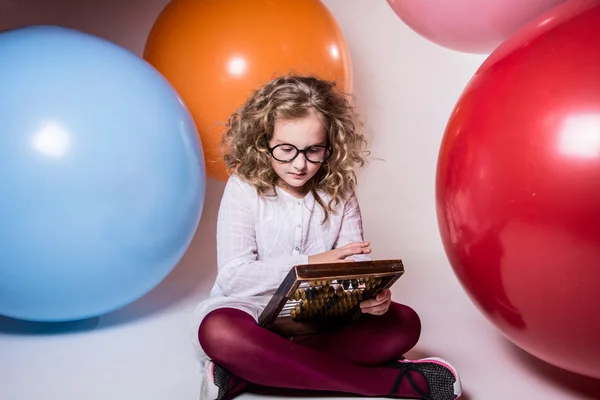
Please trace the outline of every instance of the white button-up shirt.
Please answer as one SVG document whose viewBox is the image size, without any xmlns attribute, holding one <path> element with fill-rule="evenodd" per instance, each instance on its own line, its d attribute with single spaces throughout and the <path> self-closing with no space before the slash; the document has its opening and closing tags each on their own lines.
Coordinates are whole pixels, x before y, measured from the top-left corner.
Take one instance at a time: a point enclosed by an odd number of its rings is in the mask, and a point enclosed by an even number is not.
<svg viewBox="0 0 600 400">
<path fill-rule="evenodd" d="M 194 342 L 200 350 L 197 337 L 198 328 L 204 316 L 215 308 L 227 307 L 240 309 L 252 315 L 256 320 L 293 265 L 308 264 L 308 256 L 328 251 L 350 243 L 363 241 L 362 219 L 358 202 L 354 193 L 347 201 L 343 201 L 330 213 L 327 221 L 323 223 L 323 211 L 312 194 L 308 194 L 302 199 L 297 198 L 277 187 L 277 196 L 259 196 L 255 187 L 234 175 L 228 180 L 222 198 L 217 221 L 217 251 L 218 273 L 209 298 L 199 304 L 193 316 L 192 331 Z M 369 254 L 350 257 L 356 260 L 370 260 Z M 329 195 L 319 192 L 325 204 L 329 201 Z"/>
</svg>

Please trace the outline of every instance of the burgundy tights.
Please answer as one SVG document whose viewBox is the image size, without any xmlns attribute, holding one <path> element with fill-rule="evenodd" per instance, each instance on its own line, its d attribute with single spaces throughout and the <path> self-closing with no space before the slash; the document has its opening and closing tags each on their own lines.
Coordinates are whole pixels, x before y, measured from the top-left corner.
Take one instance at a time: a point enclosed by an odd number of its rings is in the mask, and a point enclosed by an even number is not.
<svg viewBox="0 0 600 400">
<path fill-rule="evenodd" d="M 387 313 L 381 316 L 364 315 L 355 323 L 320 335 L 305 335 L 287 339 L 260 327 L 250 315 L 240 310 L 227 308 L 214 310 L 205 317 L 199 329 L 198 335 L 202 348 L 213 361 L 241 379 L 263 386 L 307 390 L 342 392 L 368 396 L 387 396 L 393 388 L 399 374 L 399 370 L 382 365 L 399 359 L 416 344 L 419 338 L 421 326 L 419 317 L 411 308 L 397 303 L 392 303 Z M 419 397 L 405 378 L 401 383 L 396 397 Z M 427 388 L 423 377 L 412 372 L 413 380 L 423 389 Z"/>
</svg>

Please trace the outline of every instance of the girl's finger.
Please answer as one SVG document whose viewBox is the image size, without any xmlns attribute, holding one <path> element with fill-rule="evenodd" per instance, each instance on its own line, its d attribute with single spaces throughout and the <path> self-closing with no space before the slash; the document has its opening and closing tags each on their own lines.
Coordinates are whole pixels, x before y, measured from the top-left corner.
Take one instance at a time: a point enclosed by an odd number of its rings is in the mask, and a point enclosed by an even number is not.
<svg viewBox="0 0 600 400">
<path fill-rule="evenodd" d="M 357 254 L 354 250 L 353 248 L 342 248 L 341 250 L 341 254 L 343 258 L 348 257 Z"/>
<path fill-rule="evenodd" d="M 375 306 L 379 304 L 379 302 L 374 299 L 372 299 L 361 302 L 360 306 L 362 310 L 363 309 L 369 308 Z"/>
<path fill-rule="evenodd" d="M 362 310 L 363 313 L 377 315 L 381 315 L 387 311 L 388 307 L 387 305 L 383 304 L 372 307 L 369 307 Z"/>
<path fill-rule="evenodd" d="M 377 295 L 376 299 L 379 301 L 384 301 L 391 298 L 391 291 L 388 289 L 384 289 L 381 293 Z"/>
<path fill-rule="evenodd" d="M 385 303 L 385 300 L 381 301 L 377 299 L 370 299 L 363 301 L 360 305 L 361 309 L 367 308 L 376 307 Z"/>
<path fill-rule="evenodd" d="M 391 302 L 392 301 L 385 301 L 383 302 L 375 305 L 371 305 L 363 308 L 361 306 L 361 311 L 364 313 L 372 313 L 370 314 L 381 312 L 378 315 L 385 313 L 389 309 Z"/>
<path fill-rule="evenodd" d="M 355 246 L 364 247 L 368 246 L 371 244 L 368 242 L 352 242 L 346 245 L 341 247 L 342 249 L 344 248 L 357 247 Z"/>
</svg>

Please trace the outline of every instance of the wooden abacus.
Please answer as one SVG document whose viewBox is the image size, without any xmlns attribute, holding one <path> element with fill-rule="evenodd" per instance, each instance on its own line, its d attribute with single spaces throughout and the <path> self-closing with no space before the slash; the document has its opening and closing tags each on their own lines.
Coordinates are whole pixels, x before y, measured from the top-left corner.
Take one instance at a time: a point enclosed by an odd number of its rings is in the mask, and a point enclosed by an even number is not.
<svg viewBox="0 0 600 400">
<path fill-rule="evenodd" d="M 344 263 L 310 264 L 294 266 L 283 281 L 258 319 L 259 325 L 287 337 L 324 331 L 357 320 L 362 313 L 359 306 L 361 302 L 375 297 L 385 289 L 391 287 L 404 272 L 402 260 L 375 260 Z"/>
</svg>

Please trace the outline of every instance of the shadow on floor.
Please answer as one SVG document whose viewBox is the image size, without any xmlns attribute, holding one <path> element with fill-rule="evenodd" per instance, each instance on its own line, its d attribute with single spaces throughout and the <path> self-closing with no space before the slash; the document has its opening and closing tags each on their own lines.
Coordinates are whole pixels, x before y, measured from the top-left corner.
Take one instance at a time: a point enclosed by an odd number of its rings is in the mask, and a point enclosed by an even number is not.
<svg viewBox="0 0 600 400">
<path fill-rule="evenodd" d="M 505 339 L 502 339 L 507 350 L 529 369 L 554 385 L 559 386 L 571 392 L 586 396 L 590 399 L 600 399 L 600 381 L 592 378 L 561 369 L 545 362 L 531 355 Z"/>
</svg>

